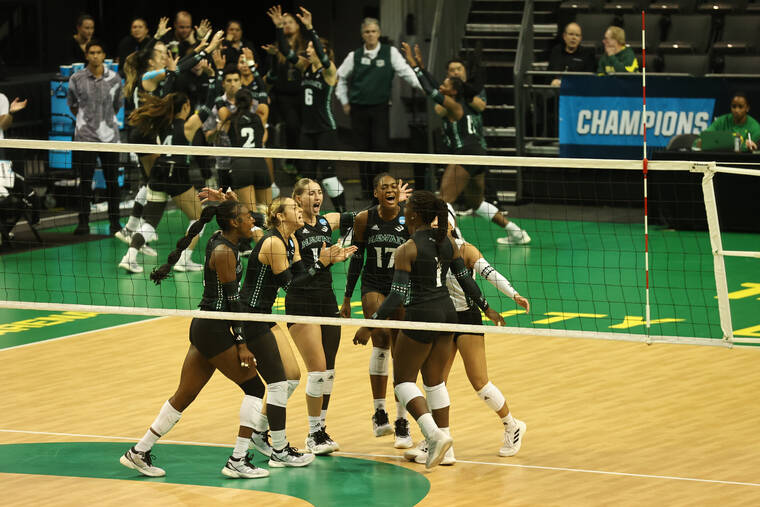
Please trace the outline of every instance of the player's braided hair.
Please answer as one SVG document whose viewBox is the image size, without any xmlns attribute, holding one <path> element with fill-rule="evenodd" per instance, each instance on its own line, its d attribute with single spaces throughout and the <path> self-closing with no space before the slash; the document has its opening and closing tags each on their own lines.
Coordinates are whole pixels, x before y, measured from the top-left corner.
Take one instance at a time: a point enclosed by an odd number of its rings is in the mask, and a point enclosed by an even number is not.
<svg viewBox="0 0 760 507">
<path fill-rule="evenodd" d="M 431 224 L 437 217 L 438 226 L 434 231 L 436 241 L 440 243 L 446 238 L 447 234 L 448 208 L 446 204 L 443 200 L 436 197 L 432 192 L 423 190 L 416 190 L 411 195 L 409 199 L 410 204 L 426 225 Z"/>
<path fill-rule="evenodd" d="M 195 236 L 199 234 L 207 223 L 209 223 L 215 215 L 219 226 L 224 232 L 231 228 L 231 221 L 236 219 L 240 213 L 241 204 L 236 201 L 225 201 L 216 206 L 212 205 L 205 208 L 202 212 L 199 219 L 193 223 L 184 236 L 177 241 L 175 250 L 170 253 L 167 259 L 167 262 L 153 270 L 150 275 L 150 278 L 157 286 L 170 275 L 171 269 L 179 260 L 182 253 L 190 244 Z"/>
</svg>

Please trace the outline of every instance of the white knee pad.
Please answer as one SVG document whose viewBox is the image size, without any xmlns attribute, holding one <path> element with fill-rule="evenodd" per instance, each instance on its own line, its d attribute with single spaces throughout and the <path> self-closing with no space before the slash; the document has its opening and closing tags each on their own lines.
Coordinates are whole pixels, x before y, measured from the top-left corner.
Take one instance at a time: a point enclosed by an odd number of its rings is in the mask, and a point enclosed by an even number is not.
<svg viewBox="0 0 760 507">
<path fill-rule="evenodd" d="M 476 215 L 491 221 L 495 215 L 499 212 L 497 208 L 492 204 L 484 200 L 481 203 L 475 211 Z"/>
<path fill-rule="evenodd" d="M 424 386 L 428 406 L 430 410 L 435 410 L 445 408 L 450 405 L 450 399 L 444 382 L 434 386 Z"/>
<path fill-rule="evenodd" d="M 255 414 L 260 413 L 262 408 L 262 399 L 249 395 L 245 395 L 241 404 L 240 411 L 240 426 L 250 428 L 254 428 L 254 418 Z"/>
<path fill-rule="evenodd" d="M 317 398 L 322 396 L 323 392 L 324 384 L 324 378 L 325 372 L 308 372 L 308 376 L 306 386 L 306 392 L 307 396 L 313 397 Z"/>
<path fill-rule="evenodd" d="M 397 397 L 400 403 L 401 403 L 406 407 L 411 400 L 418 397 L 423 397 L 422 393 L 416 384 L 412 382 L 404 382 L 395 386 L 394 390 Z"/>
<path fill-rule="evenodd" d="M 330 395 L 333 389 L 335 376 L 335 369 L 330 369 L 325 371 L 323 389 L 323 395 Z"/>
<path fill-rule="evenodd" d="M 267 387 L 267 403 L 279 407 L 286 407 L 288 399 L 288 381 L 281 381 L 268 384 Z"/>
<path fill-rule="evenodd" d="M 390 349 L 385 349 L 374 347 L 372 349 L 369 368 L 369 375 L 388 376 L 389 368 Z"/>
<path fill-rule="evenodd" d="M 157 240 L 157 234 L 155 228 L 149 223 L 144 220 L 141 220 L 138 230 L 135 232 L 139 232 L 143 237 L 146 243 Z"/>
<path fill-rule="evenodd" d="M 344 190 L 343 186 L 337 177 L 333 176 L 322 180 L 322 185 L 326 191 L 329 197 L 333 198 L 339 196 Z"/>
<path fill-rule="evenodd" d="M 167 202 L 170 198 L 168 194 L 163 192 L 153 190 L 149 187 L 147 187 L 147 193 L 146 198 L 148 202 L 158 202 L 160 203 Z"/>
<path fill-rule="evenodd" d="M 499 389 L 489 381 L 483 388 L 477 391 L 477 395 L 494 411 L 498 411 L 505 405 L 505 398 Z"/>
<path fill-rule="evenodd" d="M 288 399 L 290 398 L 298 386 L 300 382 L 298 379 L 293 380 L 288 378 L 287 383 L 287 395 Z"/>
<path fill-rule="evenodd" d="M 136 195 L 134 201 L 136 201 L 134 202 L 143 206 L 147 203 L 147 193 L 148 191 L 147 186 L 141 186 Z"/>
<path fill-rule="evenodd" d="M 273 199 L 278 197 L 280 194 L 280 188 L 275 184 L 277 183 L 272 183 L 271 188 L 272 193 L 272 197 Z"/>
</svg>

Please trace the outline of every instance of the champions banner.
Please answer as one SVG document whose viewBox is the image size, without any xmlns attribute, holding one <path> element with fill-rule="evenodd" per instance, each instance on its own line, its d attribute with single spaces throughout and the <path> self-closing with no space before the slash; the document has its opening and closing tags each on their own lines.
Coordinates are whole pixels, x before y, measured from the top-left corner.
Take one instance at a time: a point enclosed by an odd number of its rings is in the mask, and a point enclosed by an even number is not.
<svg viewBox="0 0 760 507">
<path fill-rule="evenodd" d="M 559 125 L 560 157 L 619 158 L 642 158 L 643 132 L 641 74 L 621 76 L 564 76 L 562 80 L 559 108 L 560 116 Z M 681 134 L 698 134 L 712 122 L 714 117 L 729 112 L 730 93 L 733 89 L 728 87 L 725 79 L 656 76 L 648 75 L 647 80 L 647 112 L 646 116 L 648 156 L 655 150 L 663 150 L 673 136 Z M 716 105 L 726 108 L 717 110 Z"/>
</svg>

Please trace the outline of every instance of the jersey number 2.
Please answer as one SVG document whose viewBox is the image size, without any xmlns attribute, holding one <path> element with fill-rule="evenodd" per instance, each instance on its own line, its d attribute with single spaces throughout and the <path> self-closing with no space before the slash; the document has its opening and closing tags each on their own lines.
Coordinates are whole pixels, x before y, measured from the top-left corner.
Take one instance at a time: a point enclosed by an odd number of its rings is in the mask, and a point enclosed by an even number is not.
<svg viewBox="0 0 760 507">
<path fill-rule="evenodd" d="M 241 128 L 241 137 L 245 137 L 245 141 L 243 144 L 242 148 L 255 148 L 255 133 L 253 128 L 249 127 Z"/>
</svg>

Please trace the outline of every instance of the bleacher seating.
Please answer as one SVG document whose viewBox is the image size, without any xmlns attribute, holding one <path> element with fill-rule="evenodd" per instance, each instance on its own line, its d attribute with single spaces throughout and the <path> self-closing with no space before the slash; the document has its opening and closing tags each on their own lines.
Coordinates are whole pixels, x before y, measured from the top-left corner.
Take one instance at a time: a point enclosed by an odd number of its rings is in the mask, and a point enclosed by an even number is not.
<svg viewBox="0 0 760 507">
<path fill-rule="evenodd" d="M 685 0 L 659 1 L 569 0 L 562 3 L 560 7 L 566 20 L 575 20 L 582 27 L 584 38 L 581 45 L 594 48 L 598 56 L 603 52 L 602 40 L 604 32 L 610 25 L 622 26 L 626 33 L 626 43 L 636 54 L 641 65 L 641 8 L 646 8 L 646 27 L 647 67 L 649 72 L 686 73 L 696 75 L 719 72 L 746 74 L 760 74 L 760 55 L 760 38 L 760 0 Z"/>
</svg>

